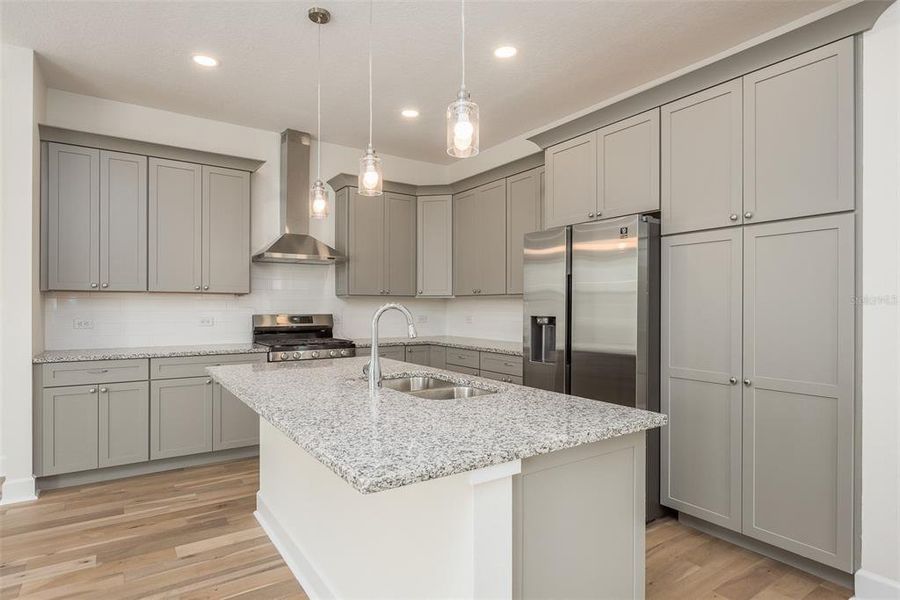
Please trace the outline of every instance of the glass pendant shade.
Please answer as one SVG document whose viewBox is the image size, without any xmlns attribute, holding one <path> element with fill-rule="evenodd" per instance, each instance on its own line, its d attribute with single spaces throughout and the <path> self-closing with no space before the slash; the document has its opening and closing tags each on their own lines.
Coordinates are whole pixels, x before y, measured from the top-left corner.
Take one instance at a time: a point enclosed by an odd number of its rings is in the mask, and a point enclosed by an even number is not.
<svg viewBox="0 0 900 600">
<path fill-rule="evenodd" d="M 461 87 L 457 99 L 448 106 L 447 113 L 447 137 L 446 141 L 447 153 L 451 156 L 458 158 L 465 158 L 474 156 L 479 153 L 479 110 L 477 104 L 471 101 L 469 93 Z"/>
<path fill-rule="evenodd" d="M 358 194 L 365 196 L 378 196 L 383 194 L 382 160 L 374 151 L 370 144 L 364 156 L 360 158 L 360 165 L 358 179 Z"/>
<path fill-rule="evenodd" d="M 328 197 L 324 182 L 317 178 L 310 190 L 309 202 L 310 206 L 310 217 L 316 219 L 325 219 L 328 215 Z"/>
</svg>

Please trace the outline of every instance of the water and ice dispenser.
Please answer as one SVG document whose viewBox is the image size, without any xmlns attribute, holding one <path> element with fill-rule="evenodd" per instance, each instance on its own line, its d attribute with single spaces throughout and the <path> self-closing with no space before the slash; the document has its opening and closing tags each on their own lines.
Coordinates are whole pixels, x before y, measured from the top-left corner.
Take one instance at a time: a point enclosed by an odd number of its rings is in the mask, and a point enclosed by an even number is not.
<svg viewBox="0 0 900 600">
<path fill-rule="evenodd" d="M 557 354 L 556 351 L 556 316 L 531 316 L 531 322 L 530 341 L 531 339 L 530 358 L 531 362 L 550 363 L 555 363 Z"/>
</svg>

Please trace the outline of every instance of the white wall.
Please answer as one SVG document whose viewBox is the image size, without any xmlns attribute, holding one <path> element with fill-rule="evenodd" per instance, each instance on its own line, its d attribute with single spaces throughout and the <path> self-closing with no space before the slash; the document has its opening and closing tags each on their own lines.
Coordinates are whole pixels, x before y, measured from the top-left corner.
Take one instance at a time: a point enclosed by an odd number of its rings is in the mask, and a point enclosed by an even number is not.
<svg viewBox="0 0 900 600">
<path fill-rule="evenodd" d="M 856 577 L 856 597 L 861 599 L 900 598 L 900 421 L 900 319 L 898 315 L 898 295 L 900 291 L 900 160 L 900 4 L 894 4 L 882 15 L 873 28 L 863 36 L 863 132 L 862 279 L 862 495 L 861 568 Z"/>
<path fill-rule="evenodd" d="M 2 181 L 0 204 L 0 333 L 0 474 L 6 478 L 2 490 L 2 504 L 34 498 L 34 481 L 32 475 L 32 402 L 31 356 L 33 351 L 32 338 L 39 327 L 34 324 L 33 311 L 41 305 L 36 293 L 38 266 L 34 264 L 40 255 L 24 251 L 35 248 L 35 211 L 39 205 L 38 189 L 39 173 L 39 148 L 35 124 L 43 94 L 42 83 L 32 50 L 5 45 L 0 48 L 2 55 L 2 82 L 0 86 L 0 174 Z"/>
<path fill-rule="evenodd" d="M 475 298 L 459 297 L 447 302 L 446 319 L 446 335 L 485 338 L 506 341 L 521 341 L 523 329 L 523 303 L 520 297 Z"/>
</svg>

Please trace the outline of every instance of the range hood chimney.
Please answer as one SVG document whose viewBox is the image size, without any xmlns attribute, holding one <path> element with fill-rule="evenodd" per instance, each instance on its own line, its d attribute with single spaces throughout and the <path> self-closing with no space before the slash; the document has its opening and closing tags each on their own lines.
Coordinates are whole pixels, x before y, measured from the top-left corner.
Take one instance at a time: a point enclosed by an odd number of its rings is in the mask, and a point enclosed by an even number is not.
<svg viewBox="0 0 900 600">
<path fill-rule="evenodd" d="M 335 249 L 309 235 L 309 175 L 310 137 L 308 133 L 287 129 L 281 133 L 280 211 L 279 222 L 282 234 L 263 250 L 252 257 L 253 262 L 268 262 L 306 264 L 330 264 L 345 260 Z"/>
</svg>

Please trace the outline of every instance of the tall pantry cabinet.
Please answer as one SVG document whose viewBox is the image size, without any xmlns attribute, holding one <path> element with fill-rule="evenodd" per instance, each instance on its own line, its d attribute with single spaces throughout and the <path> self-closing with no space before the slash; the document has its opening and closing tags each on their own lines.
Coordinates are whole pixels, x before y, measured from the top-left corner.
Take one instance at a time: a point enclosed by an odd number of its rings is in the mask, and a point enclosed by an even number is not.
<svg viewBox="0 0 900 600">
<path fill-rule="evenodd" d="M 661 406 L 671 421 L 662 431 L 662 504 L 846 572 L 853 570 L 854 306 L 855 279 L 853 45 L 848 38 L 661 107 L 662 167 Z"/>
</svg>

